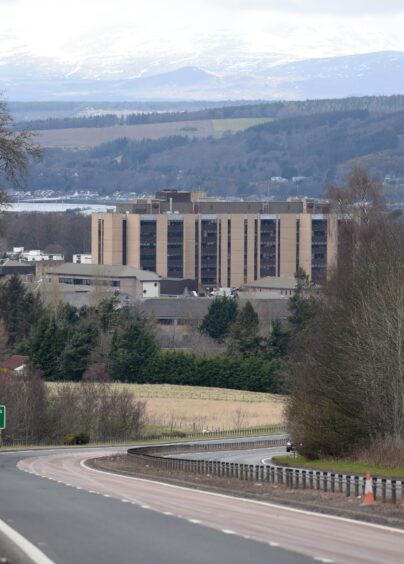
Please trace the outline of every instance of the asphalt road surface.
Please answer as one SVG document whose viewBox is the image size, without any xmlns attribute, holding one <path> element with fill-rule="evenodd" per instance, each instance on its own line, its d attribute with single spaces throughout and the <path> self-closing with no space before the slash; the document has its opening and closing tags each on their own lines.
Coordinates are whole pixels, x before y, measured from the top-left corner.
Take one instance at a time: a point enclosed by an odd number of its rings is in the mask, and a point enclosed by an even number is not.
<svg viewBox="0 0 404 564">
<path fill-rule="evenodd" d="M 289 548 L 286 539 L 282 548 L 277 547 L 267 523 L 261 521 L 259 539 L 255 540 L 243 528 L 231 530 L 232 519 L 224 519 L 222 524 L 220 515 L 213 515 L 212 502 L 216 508 L 226 507 L 229 499 L 206 495 L 183 488 L 172 488 L 161 484 L 100 473 L 87 469 L 80 464 L 84 459 L 113 452 L 88 450 L 62 450 L 0 454 L 0 518 L 36 546 L 56 564 L 127 564 L 245 564 L 251 562 L 255 564 L 305 564 L 314 560 Z M 249 515 L 254 506 L 247 505 L 241 513 Z M 232 515 L 236 508 L 230 508 Z M 287 537 L 291 532 L 285 531 Z"/>
<path fill-rule="evenodd" d="M 245 564 L 250 562 L 256 564 L 298 564 L 313 561 L 351 563 L 402 563 L 404 551 L 404 531 L 301 511 L 266 503 L 211 493 L 145 480 L 96 471 L 85 467 L 85 460 L 106 453 L 101 451 L 88 450 L 60 451 L 0 454 L 0 517 L 26 537 L 56 563 L 121 563 L 132 562 L 138 564 Z"/>
</svg>

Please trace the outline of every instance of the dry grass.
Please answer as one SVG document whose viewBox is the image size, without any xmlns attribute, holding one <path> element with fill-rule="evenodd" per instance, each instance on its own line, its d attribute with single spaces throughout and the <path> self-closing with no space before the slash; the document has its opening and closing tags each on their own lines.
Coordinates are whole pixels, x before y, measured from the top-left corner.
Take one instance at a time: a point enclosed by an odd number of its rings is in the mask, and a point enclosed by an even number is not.
<svg viewBox="0 0 404 564">
<path fill-rule="evenodd" d="M 135 397 L 147 400 L 147 414 L 149 423 L 175 429 L 190 431 L 204 429 L 209 430 L 240 429 L 280 423 L 283 423 L 283 415 L 284 401 L 282 397 L 269 394 L 217 388 L 168 385 L 140 384 L 115 384 L 115 386 L 128 387 L 133 393 Z"/>
<path fill-rule="evenodd" d="M 149 424 L 171 429 L 178 429 L 184 431 L 188 431 L 241 429 L 283 423 L 284 397 L 271 394 L 216 388 L 169 385 L 151 384 L 134 384 L 114 383 L 114 387 L 130 390 L 136 398 L 146 400 L 147 418 Z M 51 387 L 59 385 L 54 383 L 48 383 Z"/>
</svg>

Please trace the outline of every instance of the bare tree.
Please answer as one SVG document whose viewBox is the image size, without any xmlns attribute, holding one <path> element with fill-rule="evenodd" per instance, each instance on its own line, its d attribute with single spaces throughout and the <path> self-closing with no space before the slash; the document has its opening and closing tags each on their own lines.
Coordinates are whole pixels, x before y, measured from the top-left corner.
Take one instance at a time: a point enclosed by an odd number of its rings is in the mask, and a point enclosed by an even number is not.
<svg viewBox="0 0 404 564">
<path fill-rule="evenodd" d="M 10 113 L 4 100 L 0 100 L 0 174 L 15 185 L 19 184 L 27 171 L 30 157 L 39 158 L 41 154 L 41 150 L 37 144 L 33 143 L 33 133 L 28 131 L 17 132 L 13 130 L 13 125 L 14 121 Z M 0 205 L 4 200 L 4 193 L 0 193 Z"/>
<path fill-rule="evenodd" d="M 0 319 L 0 361 L 4 360 L 7 354 L 8 350 L 8 333 L 3 319 Z"/>
<path fill-rule="evenodd" d="M 365 447 L 378 437 L 389 438 L 399 441 L 404 437 L 404 245 L 404 219 L 373 213 L 371 220 L 358 226 L 355 246 L 350 249 L 352 261 L 341 261 L 329 283 L 316 314 L 305 332 L 299 338 L 290 363 L 290 378 L 291 394 L 287 410 L 290 428 L 295 441 L 303 444 L 302 451 L 308 456 L 347 454 L 357 447 Z"/>
</svg>

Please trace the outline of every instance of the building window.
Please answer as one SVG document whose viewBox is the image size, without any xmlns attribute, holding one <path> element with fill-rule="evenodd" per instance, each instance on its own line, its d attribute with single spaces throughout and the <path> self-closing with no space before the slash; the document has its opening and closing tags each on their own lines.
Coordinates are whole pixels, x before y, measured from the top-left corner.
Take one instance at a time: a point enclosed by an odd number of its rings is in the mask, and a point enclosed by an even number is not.
<svg viewBox="0 0 404 564">
<path fill-rule="evenodd" d="M 156 272 L 156 239 L 157 235 L 156 226 L 156 220 L 151 221 L 143 220 L 140 223 L 140 267 L 144 270 Z"/>
<path fill-rule="evenodd" d="M 231 287 L 231 252 L 232 248 L 231 231 L 231 219 L 228 219 L 228 223 L 227 228 L 228 226 L 227 235 L 227 287 Z"/>
<path fill-rule="evenodd" d="M 183 222 L 177 220 L 175 221 L 168 221 L 167 240 L 167 271 L 168 277 L 183 278 Z"/>
<path fill-rule="evenodd" d="M 127 220 L 125 217 L 122 222 L 122 263 L 123 265 L 127 265 Z"/>
<path fill-rule="evenodd" d="M 98 219 L 98 264 L 103 264 L 104 262 L 104 219 Z"/>
<path fill-rule="evenodd" d="M 248 220 L 244 218 L 244 283 L 247 283 L 248 265 Z"/>
<path fill-rule="evenodd" d="M 276 254 L 277 252 L 277 221 L 274 219 L 260 219 L 260 277 L 272 276 L 276 276 L 277 258 Z"/>
</svg>

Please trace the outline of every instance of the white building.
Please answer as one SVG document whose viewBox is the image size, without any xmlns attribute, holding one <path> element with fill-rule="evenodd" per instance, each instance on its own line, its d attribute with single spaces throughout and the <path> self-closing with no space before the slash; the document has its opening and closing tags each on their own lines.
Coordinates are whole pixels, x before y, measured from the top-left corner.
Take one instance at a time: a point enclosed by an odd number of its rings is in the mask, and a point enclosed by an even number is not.
<svg viewBox="0 0 404 564">
<path fill-rule="evenodd" d="M 33 250 L 25 251 L 23 247 L 14 247 L 12 253 L 7 253 L 8 255 L 18 259 L 21 261 L 33 262 L 52 261 L 57 261 L 64 262 L 64 255 L 59 253 L 45 253 L 40 250 Z"/>
<path fill-rule="evenodd" d="M 90 254 L 75 254 L 74 253 L 72 262 L 76 264 L 92 264 L 92 255 Z"/>
</svg>

